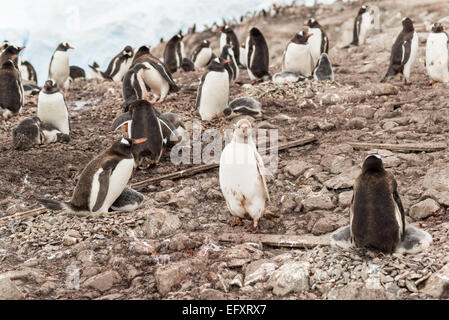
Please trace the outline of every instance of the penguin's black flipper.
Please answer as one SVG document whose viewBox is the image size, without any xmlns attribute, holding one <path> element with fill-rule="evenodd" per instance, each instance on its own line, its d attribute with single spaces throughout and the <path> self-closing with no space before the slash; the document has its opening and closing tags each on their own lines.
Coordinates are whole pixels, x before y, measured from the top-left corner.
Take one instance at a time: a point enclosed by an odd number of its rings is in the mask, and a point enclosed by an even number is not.
<svg viewBox="0 0 449 320">
<path fill-rule="evenodd" d="M 157 115 L 162 131 L 164 140 L 164 144 L 166 144 L 170 141 L 175 142 L 175 143 L 180 142 L 180 137 L 176 129 L 172 123 L 172 122 L 165 118 L 165 116 L 158 111 L 157 110 Z"/>
<path fill-rule="evenodd" d="M 110 167 L 109 167 L 102 172 L 100 174 L 98 177 L 99 189 L 94 207 L 92 208 L 92 212 L 95 212 L 99 210 L 102 206 L 107 195 L 109 187 L 109 179 L 112 172 L 115 167 L 114 165 L 114 168 Z"/>
<path fill-rule="evenodd" d="M 349 249 L 349 248 L 353 247 L 350 231 L 350 226 L 348 225 L 349 226 L 342 227 L 333 232 L 330 237 L 331 246 L 333 247 L 337 247 L 345 249 Z"/>
<path fill-rule="evenodd" d="M 161 75 L 169 84 L 171 93 L 172 92 L 176 92 L 180 90 L 180 89 L 175 83 L 170 74 L 166 72 L 165 68 L 161 65 L 153 61 L 148 61 Z"/>
<path fill-rule="evenodd" d="M 115 201 L 111 206 L 111 210 L 117 211 L 130 212 L 135 210 L 141 205 L 145 198 L 144 195 L 128 187 L 126 187 L 121 194 Z"/>
<path fill-rule="evenodd" d="M 406 253 L 411 254 L 415 254 L 423 251 L 431 245 L 432 239 L 431 235 L 427 232 L 413 226 L 406 226 L 403 239 L 396 248 L 395 252 L 403 254 Z"/>
<path fill-rule="evenodd" d="M 125 124 L 131 121 L 132 121 L 132 114 L 128 111 L 115 118 L 112 124 L 111 130 L 114 131 L 115 131 L 120 127 Z"/>
</svg>

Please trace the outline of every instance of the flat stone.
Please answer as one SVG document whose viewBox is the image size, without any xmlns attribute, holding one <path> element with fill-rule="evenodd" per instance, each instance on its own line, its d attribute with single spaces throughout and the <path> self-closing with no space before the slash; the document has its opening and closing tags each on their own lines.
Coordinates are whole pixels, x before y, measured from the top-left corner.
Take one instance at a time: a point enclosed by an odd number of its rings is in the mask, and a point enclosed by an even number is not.
<svg viewBox="0 0 449 320">
<path fill-rule="evenodd" d="M 419 220 L 424 219 L 430 216 L 440 208 L 439 204 L 435 201 L 434 200 L 429 198 L 414 205 L 410 208 L 409 215 L 415 220 Z"/>
<path fill-rule="evenodd" d="M 252 262 L 245 267 L 245 279 L 244 286 L 251 285 L 257 282 L 266 281 L 276 269 L 277 265 L 269 260 L 265 259 L 263 259 L 256 261 Z"/>
<path fill-rule="evenodd" d="M 102 292 L 106 291 L 110 289 L 116 284 L 121 282 L 122 280 L 121 276 L 114 270 L 110 270 L 94 276 L 88 279 L 84 282 L 82 286 L 85 287 L 89 287 L 98 290 Z"/>
<path fill-rule="evenodd" d="M 169 235 L 173 233 L 181 227 L 181 223 L 178 217 L 164 209 L 160 208 L 152 208 L 147 214 L 147 218 L 145 226 L 146 235 L 150 238 L 154 238 Z"/>
<path fill-rule="evenodd" d="M 284 169 L 284 171 L 291 175 L 295 177 L 298 177 L 304 173 L 307 169 L 312 168 L 312 165 L 304 161 L 300 160 L 298 160 L 288 161 Z"/>
<path fill-rule="evenodd" d="M 278 296 L 283 296 L 291 292 L 301 292 L 305 291 L 309 289 L 309 269 L 310 265 L 306 262 L 290 262 L 283 265 L 277 270 L 273 273 L 268 282 L 269 288 L 273 287 L 273 293 Z"/>
<path fill-rule="evenodd" d="M 353 187 L 354 182 L 356 178 L 360 175 L 361 171 L 360 167 L 357 166 L 353 166 L 342 173 L 326 181 L 325 181 L 324 185 L 329 189 L 340 189 L 349 188 Z"/>
<path fill-rule="evenodd" d="M 305 212 L 316 210 L 329 210 L 334 208 L 335 206 L 329 194 L 315 194 L 317 195 L 308 196 L 304 199 L 303 199 L 301 203 L 302 203 Z"/>
<path fill-rule="evenodd" d="M 439 298 L 448 299 L 449 297 L 449 263 L 445 265 L 440 270 L 430 276 L 427 280 L 425 286 L 421 291 L 423 293 L 427 295 L 431 296 L 435 298 Z"/>
<path fill-rule="evenodd" d="M 345 192 L 341 192 L 338 196 L 338 204 L 340 208 L 346 208 L 350 206 L 352 199 L 353 195 L 353 191 L 343 191 Z"/>
<path fill-rule="evenodd" d="M 8 278 L 0 278 L 0 300 L 20 300 L 24 299 L 24 297 L 13 282 Z"/>
</svg>

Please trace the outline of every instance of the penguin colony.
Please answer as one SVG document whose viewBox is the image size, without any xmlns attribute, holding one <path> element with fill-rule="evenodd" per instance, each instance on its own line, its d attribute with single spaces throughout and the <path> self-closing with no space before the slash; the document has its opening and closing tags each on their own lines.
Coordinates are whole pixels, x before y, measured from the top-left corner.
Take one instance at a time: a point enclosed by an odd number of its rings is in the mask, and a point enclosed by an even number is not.
<svg viewBox="0 0 449 320">
<path fill-rule="evenodd" d="M 115 142 L 88 163 L 80 175 L 71 199 L 67 201 L 58 201 L 48 198 L 40 198 L 41 203 L 53 210 L 62 210 L 72 214 L 97 216 L 111 211 L 134 211 L 145 201 L 145 196 L 127 186 L 134 169 L 146 170 L 158 164 L 163 154 L 182 140 L 181 131 L 186 128 L 180 116 L 171 112 L 162 112 L 164 98 L 173 93 L 182 94 L 181 88 L 175 82 L 171 74 L 178 72 L 202 71 L 195 105 L 201 120 L 228 119 L 241 115 L 260 118 L 263 112 L 261 103 L 250 97 L 238 97 L 229 103 L 229 90 L 238 80 L 240 74 L 246 69 L 252 84 L 259 81 L 271 81 L 276 84 L 288 82 L 334 80 L 329 41 L 325 28 L 313 16 L 303 24 L 307 29 L 296 31 L 285 47 L 279 73 L 270 75 L 269 46 L 261 30 L 255 26 L 250 27 L 244 40 L 240 42 L 233 28 L 239 24 L 236 19 L 224 21 L 222 27 L 215 23 L 206 29 L 219 37 L 201 40 L 188 58 L 185 54 L 182 31 L 178 32 L 166 43 L 162 58 L 158 58 L 151 53 L 151 46 L 145 45 L 135 49 L 128 45 L 113 57 L 105 71 L 94 61 L 90 66 L 90 78 L 122 83 L 123 113 L 115 118 L 110 131 L 115 131 L 124 126 L 127 136 Z M 19 60 L 19 53 L 24 49 L 4 41 L 0 49 L 0 119 L 5 120 L 19 113 L 23 107 L 25 94 L 39 94 L 36 116 L 24 120 L 13 128 L 11 135 L 15 149 L 24 150 L 36 145 L 60 142 L 70 143 L 70 117 L 63 95 L 72 82 L 86 77 L 84 70 L 69 64 L 69 50 L 74 49 L 67 41 L 59 43 L 50 59 L 48 77 L 43 88 L 38 87 L 36 73 L 30 62 Z M 363 247 L 388 253 L 399 252 L 417 253 L 430 245 L 432 238 L 427 232 L 405 224 L 405 215 L 397 184 L 393 175 L 384 169 L 381 157 L 377 154 L 371 154 L 363 161 L 362 172 L 354 184 L 354 193 L 350 208 L 350 225 L 339 229 L 331 235 L 332 245 L 343 248 Z M 275 215 L 265 209 L 270 199 L 266 178 L 267 172 L 252 136 L 253 124 L 246 117 L 236 122 L 231 142 L 225 146 L 220 158 L 219 181 L 223 196 L 231 215 L 235 217 L 235 224 L 243 224 L 242 219 L 252 220 L 252 230 L 257 232 L 260 218 Z M 402 21 L 402 29 L 393 45 L 387 70 L 382 83 L 399 73 L 408 84 L 418 53 L 418 37 L 411 19 L 406 16 Z M 426 44 L 426 67 L 431 83 L 448 81 L 448 37 L 441 22 L 432 24 Z M 352 42 L 344 48 L 364 45 L 371 29 L 380 29 L 379 7 L 364 4 L 355 15 Z M 240 23 L 255 16 L 277 16 L 290 7 L 273 5 L 270 10 L 241 16 Z M 211 46 L 214 41 L 219 42 L 219 51 L 215 53 Z M 195 25 L 188 30 L 187 37 L 195 32 Z"/>
</svg>

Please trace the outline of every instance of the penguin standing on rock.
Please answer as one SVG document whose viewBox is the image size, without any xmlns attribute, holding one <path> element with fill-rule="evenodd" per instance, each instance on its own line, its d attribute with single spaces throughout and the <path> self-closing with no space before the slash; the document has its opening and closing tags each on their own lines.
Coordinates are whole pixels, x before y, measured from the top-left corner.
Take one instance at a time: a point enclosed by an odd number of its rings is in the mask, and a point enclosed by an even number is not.
<svg viewBox="0 0 449 320">
<path fill-rule="evenodd" d="M 315 81 L 329 80 L 333 81 L 334 80 L 334 76 L 332 66 L 332 64 L 327 54 L 323 52 L 313 72 L 313 76 Z"/>
<path fill-rule="evenodd" d="M 224 148 L 220 158 L 219 175 L 220 188 L 226 201 L 227 206 L 232 216 L 236 217 L 235 225 L 242 225 L 242 219 L 248 219 L 253 220 L 253 231 L 257 231 L 260 218 L 268 213 L 265 210 L 265 203 L 270 201 L 268 190 L 265 179 L 266 171 L 261 157 L 257 150 L 252 138 L 252 128 L 250 122 L 246 119 L 241 119 L 236 123 L 232 141 Z"/>
<path fill-rule="evenodd" d="M 183 46 L 182 41 L 183 37 L 182 34 L 178 33 L 171 38 L 168 42 L 165 47 L 163 56 L 164 58 L 164 62 L 168 69 L 170 73 L 176 72 L 181 66 L 183 59 Z"/>
<path fill-rule="evenodd" d="M 237 37 L 235 33 L 232 28 L 227 25 L 223 25 L 225 26 L 217 29 L 221 31 L 220 42 L 220 51 L 222 51 L 224 46 L 226 45 L 226 44 L 231 46 L 231 48 L 235 48 L 234 56 L 238 66 L 242 68 L 244 68 L 243 67 L 240 62 L 240 54 L 239 50 L 237 50 L 239 47 L 239 42 Z"/>
<path fill-rule="evenodd" d="M 407 17 L 402 20 L 403 29 L 397 38 L 392 48 L 390 62 L 387 72 L 381 82 L 385 82 L 389 78 L 397 74 L 402 74 L 405 79 L 405 84 L 409 83 L 411 70 L 412 67 L 418 54 L 418 49 L 419 41 L 418 36 L 414 29 L 413 23 L 410 18 Z"/>
<path fill-rule="evenodd" d="M 223 59 L 215 58 L 208 66 L 207 70 L 203 75 L 201 79 L 197 94 L 196 105 L 202 120 L 210 121 L 215 117 L 222 116 L 225 108 L 227 108 L 229 99 L 229 75 L 225 67 L 225 64 L 231 62 L 228 60 L 224 61 Z"/>
<path fill-rule="evenodd" d="M 432 84 L 437 81 L 445 83 L 449 82 L 448 59 L 449 59 L 448 52 L 448 41 L 449 43 L 448 35 L 444 32 L 443 27 L 440 23 L 435 23 L 432 27 L 431 31 L 428 36 L 426 44 L 426 66 L 427 72 L 430 78 L 429 84 Z"/>
<path fill-rule="evenodd" d="M 328 53 L 329 45 L 328 38 L 324 30 L 315 18 L 311 18 L 303 25 L 308 27 L 308 34 L 312 34 L 308 41 L 309 44 L 314 66 L 315 66 L 322 53 Z"/>
<path fill-rule="evenodd" d="M 353 33 L 353 39 L 350 45 L 358 46 L 364 44 L 367 34 L 372 25 L 372 19 L 370 11 L 370 6 L 364 4 L 359 10 L 356 17 L 354 22 Z"/>
<path fill-rule="evenodd" d="M 271 76 L 268 71 L 269 67 L 269 57 L 268 46 L 264 37 L 260 30 L 256 27 L 252 27 L 249 32 L 246 42 L 247 54 L 247 68 L 250 79 L 253 80 Z"/>
<path fill-rule="evenodd" d="M 51 58 L 49 69 L 49 78 L 54 80 L 59 88 L 63 88 L 70 74 L 69 57 L 68 49 L 75 49 L 66 42 L 64 42 L 59 44 Z"/>
<path fill-rule="evenodd" d="M 289 72 L 298 73 L 306 77 L 311 76 L 313 71 L 314 65 L 311 53 L 310 45 L 308 43 L 308 39 L 313 35 L 309 33 L 305 34 L 302 30 L 294 36 L 290 41 L 287 46 L 284 52 L 282 62 L 282 72 Z"/>
<path fill-rule="evenodd" d="M 17 69 L 12 60 L 7 60 L 0 65 L 0 119 L 7 119 L 13 115 L 18 114 L 22 108 L 24 104 L 24 92 L 19 70 Z"/>
<path fill-rule="evenodd" d="M 191 59 L 194 64 L 196 70 L 200 70 L 200 69 L 205 67 L 211 60 L 213 56 L 213 52 L 211 46 L 210 48 L 211 41 L 207 40 L 205 40 L 201 42 L 201 44 L 193 51 L 192 55 L 192 59 Z"/>
<path fill-rule="evenodd" d="M 414 227 L 405 227 L 405 214 L 397 188 L 397 183 L 392 174 L 384 169 L 381 157 L 377 153 L 366 156 L 362 168 L 362 172 L 354 184 L 354 192 L 350 208 L 350 225 L 339 229 L 331 235 L 331 244 L 338 247 L 349 248 L 354 246 L 359 248 L 363 247 L 380 251 L 385 253 L 402 252 L 417 252 L 428 246 L 432 240 L 429 234 Z"/>
<path fill-rule="evenodd" d="M 137 146 L 146 141 L 146 139 L 138 139 L 134 140 L 122 138 L 91 161 L 90 161 L 81 174 L 78 182 L 73 193 L 72 198 L 69 202 L 65 202 L 47 199 L 38 199 L 41 203 L 51 210 L 61 210 L 78 215 L 85 215 L 98 216 L 102 214 L 107 213 L 112 204 L 119 198 L 126 186 L 132 174 L 134 161 L 133 156 L 133 149 Z"/>
<path fill-rule="evenodd" d="M 133 55 L 134 55 L 132 47 L 128 45 L 111 60 L 106 71 L 103 73 L 106 77 L 111 79 L 116 82 L 120 82 L 130 67 L 132 63 L 133 59 Z"/>
<path fill-rule="evenodd" d="M 43 88 L 39 94 L 38 100 L 37 115 L 41 121 L 51 124 L 63 133 L 69 135 L 70 130 L 69 127 L 69 122 L 68 111 L 62 94 L 59 90 L 57 84 L 52 80 L 47 80 Z"/>
</svg>

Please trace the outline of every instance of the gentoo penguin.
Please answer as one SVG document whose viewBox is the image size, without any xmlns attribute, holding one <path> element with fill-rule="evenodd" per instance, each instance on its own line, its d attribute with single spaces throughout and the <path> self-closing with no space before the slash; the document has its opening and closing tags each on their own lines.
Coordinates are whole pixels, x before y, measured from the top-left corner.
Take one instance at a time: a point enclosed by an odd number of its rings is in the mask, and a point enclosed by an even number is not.
<svg viewBox="0 0 449 320">
<path fill-rule="evenodd" d="M 139 208 L 145 199 L 145 196 L 139 192 L 129 187 L 125 187 L 119 197 L 115 200 L 110 209 L 114 211 L 131 212 Z"/>
<path fill-rule="evenodd" d="M 20 66 L 19 64 L 19 69 L 23 83 L 32 83 L 37 85 L 37 75 L 35 70 L 31 63 L 27 61 L 21 61 Z"/>
<path fill-rule="evenodd" d="M 366 157 L 362 166 L 362 172 L 355 181 L 353 191 L 354 192 L 350 208 L 350 225 L 339 229 L 331 235 L 331 243 L 335 246 L 346 248 L 353 246 L 361 248 L 362 247 L 378 250 L 385 253 L 392 253 L 398 250 L 409 250 L 413 247 L 430 245 L 431 237 L 424 232 L 414 228 L 405 228 L 405 216 L 402 204 L 397 188 L 397 184 L 394 176 L 383 168 L 383 163 L 381 157 L 377 154 L 371 154 Z"/>
<path fill-rule="evenodd" d="M 81 67 L 73 65 L 74 66 L 70 66 L 70 71 L 69 75 L 70 77 L 73 81 L 77 79 L 83 79 L 86 77 L 84 69 L 81 68 Z"/>
<path fill-rule="evenodd" d="M 225 68 L 225 63 L 229 63 L 229 60 L 225 61 L 219 58 L 215 58 L 208 66 L 207 70 L 203 75 L 200 82 L 197 93 L 196 105 L 202 120 L 211 121 L 214 117 L 223 115 L 223 110 L 228 106 L 229 94 L 229 76 L 227 71 Z"/>
<path fill-rule="evenodd" d="M 32 83 L 25 83 L 27 84 L 23 84 L 23 88 L 25 96 L 26 95 L 35 95 L 39 94 L 39 93 L 41 89 L 40 87 Z"/>
<path fill-rule="evenodd" d="M 229 74 L 229 79 L 230 83 L 235 82 L 239 75 L 239 68 L 236 61 L 233 48 L 230 45 L 226 44 L 223 48 L 220 57 L 221 59 L 230 61 L 229 63 L 225 64 L 225 67 Z"/>
<path fill-rule="evenodd" d="M 261 117 L 261 103 L 253 98 L 244 96 L 246 97 L 240 97 L 233 100 L 229 105 L 222 113 L 227 117 L 233 118 L 233 117 L 241 115 L 248 115 L 254 117 Z"/>
<path fill-rule="evenodd" d="M 234 54 L 235 59 L 239 67 L 243 67 L 240 62 L 240 54 L 239 50 L 236 49 L 239 48 L 239 42 L 237 37 L 235 33 L 232 28 L 227 25 L 223 25 L 225 26 L 218 28 L 219 31 L 221 31 L 220 42 L 220 52 L 222 52 L 224 46 L 227 44 L 231 46 L 231 48 L 236 48 Z"/>
<path fill-rule="evenodd" d="M 59 44 L 52 56 L 49 67 L 49 78 L 54 80 L 59 88 L 64 88 L 66 81 L 70 74 L 69 59 L 68 49 L 75 49 L 65 42 Z"/>
<path fill-rule="evenodd" d="M 195 67 L 193 62 L 189 59 L 185 57 L 184 57 L 181 64 L 181 68 L 183 71 L 188 72 L 195 71 Z"/>
<path fill-rule="evenodd" d="M 311 18 L 303 25 L 308 27 L 308 33 L 313 35 L 309 38 L 308 42 L 310 46 L 310 49 L 314 66 L 315 66 L 318 60 L 323 52 L 328 53 L 329 43 L 328 38 L 324 30 L 315 18 Z"/>
<path fill-rule="evenodd" d="M 304 81 L 308 79 L 309 78 L 305 77 L 298 73 L 290 72 L 280 72 L 273 75 L 272 79 L 274 83 L 279 84 L 291 83 L 295 82 Z"/>
<path fill-rule="evenodd" d="M 52 80 L 47 80 L 45 83 L 43 88 L 40 92 L 38 98 L 37 116 L 39 117 L 41 121 L 51 124 L 63 133 L 69 135 L 70 130 L 69 127 L 69 122 L 68 111 L 62 94 L 59 90 L 57 84 Z"/>
<path fill-rule="evenodd" d="M 314 64 L 312 57 L 311 50 L 308 40 L 313 35 L 310 33 L 305 33 L 301 31 L 294 36 L 290 41 L 287 46 L 284 52 L 282 62 L 282 72 L 289 72 L 298 73 L 306 77 L 308 77 L 312 75 Z"/>
<path fill-rule="evenodd" d="M 191 59 L 195 66 L 195 70 L 199 70 L 203 68 L 210 62 L 212 58 L 213 52 L 210 46 L 211 42 L 209 40 L 205 40 L 201 42 L 201 44 L 197 47 L 196 47 L 192 54 Z"/>
<path fill-rule="evenodd" d="M 163 124 L 175 130 L 169 123 L 164 123 L 158 116 L 159 112 L 154 108 L 152 104 L 145 100 L 137 100 L 129 105 L 129 110 L 115 119 L 114 120 L 112 126 L 113 132 L 123 125 L 127 125 L 129 137 L 134 139 L 136 137 L 149 139 L 145 142 L 140 144 L 133 149 L 134 160 L 136 167 L 145 168 L 153 164 L 157 164 L 158 163 L 163 152 L 164 142 L 165 144 L 162 128 Z"/>
<path fill-rule="evenodd" d="M 144 72 L 152 66 L 147 62 L 139 63 L 130 68 L 125 75 L 123 79 L 122 88 L 122 93 L 124 101 L 125 111 L 130 104 L 138 100 L 145 99 L 147 98 L 148 93 L 144 78 Z"/>
<path fill-rule="evenodd" d="M 164 62 L 170 73 L 176 72 L 181 65 L 183 59 L 182 50 L 183 45 L 182 42 L 183 37 L 182 34 L 178 33 L 171 38 L 167 43 L 165 47 L 163 56 L 164 58 Z"/>
<path fill-rule="evenodd" d="M 386 75 L 380 82 L 385 82 L 389 78 L 397 74 L 403 74 L 405 79 L 405 83 L 409 83 L 411 69 L 418 53 L 418 45 L 419 41 L 418 36 L 414 29 L 413 23 L 410 18 L 406 17 L 402 21 L 403 28 L 392 47 L 390 62 Z"/>
<path fill-rule="evenodd" d="M 428 36 L 426 44 L 426 66 L 427 72 L 430 78 L 430 83 L 438 82 L 437 81 L 446 83 L 449 81 L 448 60 L 448 43 L 449 41 L 448 36 L 443 30 L 443 26 L 439 23 L 434 23 L 432 27 L 431 31 Z"/>
<path fill-rule="evenodd" d="M 243 68 L 247 68 L 247 51 L 245 46 L 245 42 L 243 42 L 240 47 L 239 49 L 240 57 L 240 62 Z"/>
<path fill-rule="evenodd" d="M 327 80 L 334 80 L 334 76 L 332 66 L 332 64 L 327 54 L 323 52 L 315 68 L 314 69 L 313 74 L 314 80 L 318 81 Z"/>
<path fill-rule="evenodd" d="M 7 44 L 9 45 L 4 45 L 4 48 L 0 55 L 0 65 L 9 60 L 13 61 L 14 64 L 16 68 L 19 68 L 19 53 L 26 47 L 18 47 L 14 45 L 11 45 Z"/>
<path fill-rule="evenodd" d="M 372 26 L 372 17 L 370 11 L 370 7 L 367 5 L 363 5 L 359 10 L 356 17 L 354 22 L 353 33 L 353 39 L 350 45 L 358 46 L 364 44 L 367 34 L 369 30 Z"/>
<path fill-rule="evenodd" d="M 56 127 L 49 123 L 44 123 L 37 117 L 32 118 L 27 118 L 22 121 L 17 125 L 13 127 L 12 131 L 13 145 L 15 149 L 21 150 L 25 150 L 33 146 L 33 145 L 48 144 L 56 142 L 70 142 L 70 136 L 59 131 Z"/>
<path fill-rule="evenodd" d="M 88 65 L 88 66 L 91 70 L 89 77 L 91 79 L 104 79 L 108 78 L 104 75 L 104 73 L 100 68 L 100 67 L 97 62 L 94 61 L 92 65 Z"/>
<path fill-rule="evenodd" d="M 241 119 L 236 123 L 232 141 L 226 145 L 221 154 L 219 169 L 219 179 L 220 187 L 231 215 L 236 217 L 236 224 L 242 224 L 241 218 L 253 219 L 253 230 L 257 231 L 259 219 L 265 214 L 265 202 L 270 200 L 265 178 L 265 168 L 261 157 L 257 150 L 252 138 L 252 130 L 250 122 L 246 119 Z"/>
<path fill-rule="evenodd" d="M 264 37 L 260 30 L 255 27 L 252 27 L 249 32 L 246 42 L 247 54 L 247 68 L 249 76 L 251 80 L 255 80 L 259 78 L 269 77 L 269 71 L 268 73 L 269 63 L 269 57 L 268 46 Z"/>
<path fill-rule="evenodd" d="M 133 156 L 133 149 L 147 140 L 145 138 L 133 140 L 122 138 L 95 158 L 89 162 L 82 172 L 80 176 L 70 201 L 66 202 L 47 199 L 38 199 L 41 203 L 51 210 L 63 210 L 69 213 L 80 215 L 88 215 L 97 216 L 108 212 L 109 209 L 121 194 L 125 188 L 132 174 L 134 161 Z"/>
<path fill-rule="evenodd" d="M 7 119 L 13 115 L 18 114 L 23 106 L 24 102 L 24 92 L 21 79 L 19 70 L 17 69 L 12 60 L 7 60 L 1 64 L 0 69 L 0 119 Z"/>
<path fill-rule="evenodd" d="M 109 64 L 107 69 L 104 73 L 106 77 L 111 79 L 116 82 L 120 82 L 130 67 L 132 63 L 134 54 L 131 46 L 127 45 L 125 48 L 114 57 L 112 59 Z"/>
</svg>

